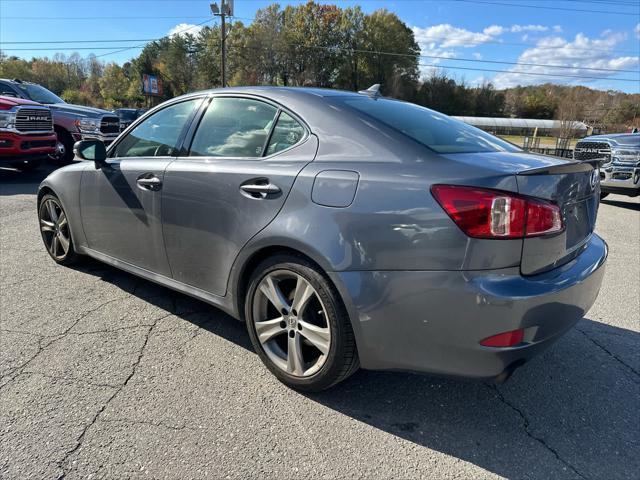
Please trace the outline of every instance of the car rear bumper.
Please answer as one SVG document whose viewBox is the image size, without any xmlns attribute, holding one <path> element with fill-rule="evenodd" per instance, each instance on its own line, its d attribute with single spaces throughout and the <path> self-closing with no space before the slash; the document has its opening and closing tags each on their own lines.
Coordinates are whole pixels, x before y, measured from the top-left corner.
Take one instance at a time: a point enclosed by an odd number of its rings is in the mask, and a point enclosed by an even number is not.
<svg viewBox="0 0 640 480">
<path fill-rule="evenodd" d="M 345 300 L 354 327 L 361 365 L 365 369 L 414 371 L 479 378 L 497 377 L 515 365 L 519 365 L 544 349 L 582 318 L 595 301 L 602 281 L 607 254 L 607 244 L 594 233 L 583 253 L 567 264 L 552 271 L 529 277 L 520 276 L 517 268 L 491 271 L 360 271 L 334 272 L 330 274 Z M 518 346 L 506 348 L 483 347 L 479 342 L 488 337 L 519 328 L 525 328 L 524 342 Z"/>
<path fill-rule="evenodd" d="M 47 135 L 21 135 L 9 132 L 0 132 L 0 162 L 12 162 L 18 160 L 33 159 L 42 158 L 55 152 L 56 138 L 57 138 L 55 133 Z"/>
<path fill-rule="evenodd" d="M 640 168 L 638 167 L 611 164 L 601 169 L 601 191 L 605 193 L 611 193 L 634 196 L 640 195 Z"/>
</svg>

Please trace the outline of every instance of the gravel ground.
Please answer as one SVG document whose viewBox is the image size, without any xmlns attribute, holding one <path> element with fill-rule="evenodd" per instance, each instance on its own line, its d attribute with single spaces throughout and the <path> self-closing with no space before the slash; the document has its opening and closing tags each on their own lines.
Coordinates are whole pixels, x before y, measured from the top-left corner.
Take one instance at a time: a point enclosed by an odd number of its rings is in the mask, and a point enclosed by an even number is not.
<svg viewBox="0 0 640 480">
<path fill-rule="evenodd" d="M 42 247 L 37 227 L 34 192 L 47 170 L 23 174 L 4 170 L 0 174 L 0 478 L 394 478 L 605 478 L 612 479 L 637 478 L 640 470 L 640 201 L 612 195 L 601 206 L 597 231 L 611 246 L 604 286 L 596 303 L 585 319 L 543 355 L 522 368 L 504 385 L 404 374 L 361 372 L 329 392 L 307 396 L 286 388 L 267 372 L 251 349 L 244 326 L 210 306 L 91 260 L 76 270 L 56 266 Z"/>
</svg>

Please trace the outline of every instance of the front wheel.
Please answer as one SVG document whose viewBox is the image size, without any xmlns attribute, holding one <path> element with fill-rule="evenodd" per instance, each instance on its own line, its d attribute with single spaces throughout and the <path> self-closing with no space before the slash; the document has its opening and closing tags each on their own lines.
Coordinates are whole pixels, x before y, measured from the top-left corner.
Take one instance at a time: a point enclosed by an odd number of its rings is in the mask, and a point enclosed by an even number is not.
<svg viewBox="0 0 640 480">
<path fill-rule="evenodd" d="M 291 255 L 278 255 L 261 263 L 252 275 L 245 303 L 245 314 L 247 326 L 254 348 L 267 368 L 281 381 L 292 388 L 305 391 L 322 391 L 345 379 L 357 370 L 359 365 L 353 331 L 348 317 L 335 289 L 317 267 L 304 259 Z"/>
<path fill-rule="evenodd" d="M 69 225 L 68 218 L 58 198 L 54 195 L 50 194 L 46 194 L 42 198 L 38 209 L 40 230 L 42 238 L 48 253 L 55 262 L 62 265 L 70 265 L 78 260 L 78 256 L 74 249 Z"/>
<path fill-rule="evenodd" d="M 73 139 L 69 133 L 65 131 L 57 131 L 57 139 L 55 153 L 51 154 L 50 158 L 55 165 L 62 166 L 72 163 L 74 157 L 73 148 L 74 143 Z"/>
</svg>

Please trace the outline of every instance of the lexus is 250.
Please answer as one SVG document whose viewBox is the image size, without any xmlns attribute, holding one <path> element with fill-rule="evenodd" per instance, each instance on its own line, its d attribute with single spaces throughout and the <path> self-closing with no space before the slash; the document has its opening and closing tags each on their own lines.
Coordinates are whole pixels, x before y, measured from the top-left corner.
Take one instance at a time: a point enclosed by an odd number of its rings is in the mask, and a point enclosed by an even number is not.
<svg viewBox="0 0 640 480">
<path fill-rule="evenodd" d="M 64 266 L 86 255 L 209 303 L 245 322 L 254 348 L 265 365 L 285 384 L 301 390 L 324 390 L 359 369 L 399 370 L 502 380 L 572 327 L 595 302 L 603 276 L 608 246 L 594 231 L 600 195 L 597 165 L 527 153 L 507 142 L 431 110 L 380 96 L 374 88 L 360 93 L 305 88 L 251 87 L 203 91 L 172 99 L 139 117 L 107 149 L 97 140 L 80 141 L 74 148 L 81 161 L 55 171 L 39 187 L 38 210 L 41 234 L 50 256 Z"/>
</svg>

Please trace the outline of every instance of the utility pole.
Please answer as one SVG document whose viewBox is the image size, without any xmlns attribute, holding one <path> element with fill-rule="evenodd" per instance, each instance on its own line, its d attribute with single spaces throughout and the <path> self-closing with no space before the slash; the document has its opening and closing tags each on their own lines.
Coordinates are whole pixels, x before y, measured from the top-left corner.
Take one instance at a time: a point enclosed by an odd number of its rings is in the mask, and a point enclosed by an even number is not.
<svg viewBox="0 0 640 480">
<path fill-rule="evenodd" d="M 215 2 L 210 4 L 210 8 L 213 15 L 221 17 L 221 86 L 226 88 L 226 74 L 225 70 L 226 60 L 226 16 L 233 16 L 233 0 L 220 0 L 220 6 Z"/>
</svg>

